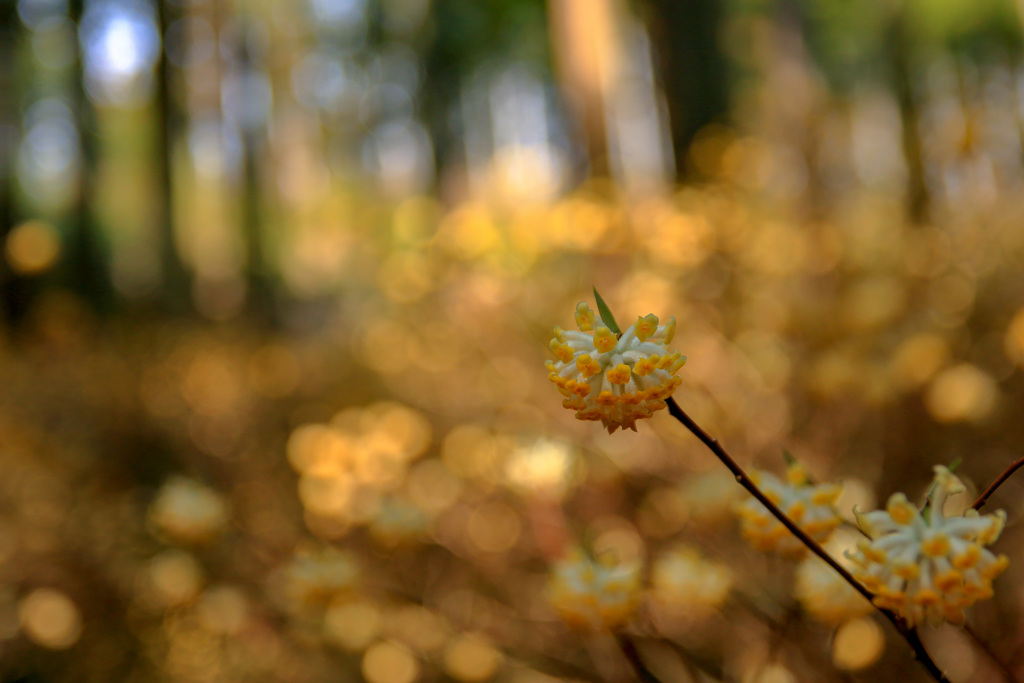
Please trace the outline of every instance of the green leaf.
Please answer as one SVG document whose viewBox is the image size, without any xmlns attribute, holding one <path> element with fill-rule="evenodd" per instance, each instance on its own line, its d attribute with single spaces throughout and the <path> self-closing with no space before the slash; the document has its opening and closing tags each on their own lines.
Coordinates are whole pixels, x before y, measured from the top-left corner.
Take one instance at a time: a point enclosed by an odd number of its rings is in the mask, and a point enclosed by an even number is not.
<svg viewBox="0 0 1024 683">
<path fill-rule="evenodd" d="M 926 521 L 930 521 L 932 498 L 938 483 L 933 483 L 929 489 L 926 498 L 925 503 L 921 511 L 923 517 Z M 963 457 L 957 457 L 946 467 L 952 474 L 963 462 Z"/>
<path fill-rule="evenodd" d="M 596 289 L 596 286 L 593 289 L 599 314 L 601 319 L 610 330 L 617 335 L 621 335 L 621 331 L 614 317 L 606 303 Z"/>
<path fill-rule="evenodd" d="M 788 449 L 782 448 L 782 456 L 787 466 L 792 466 L 798 464 L 796 459 Z"/>
<path fill-rule="evenodd" d="M 926 522 L 930 521 L 932 502 L 932 497 L 935 492 L 937 484 L 933 483 L 930 487 L 926 496 L 924 504 L 921 510 L 922 516 Z"/>
</svg>

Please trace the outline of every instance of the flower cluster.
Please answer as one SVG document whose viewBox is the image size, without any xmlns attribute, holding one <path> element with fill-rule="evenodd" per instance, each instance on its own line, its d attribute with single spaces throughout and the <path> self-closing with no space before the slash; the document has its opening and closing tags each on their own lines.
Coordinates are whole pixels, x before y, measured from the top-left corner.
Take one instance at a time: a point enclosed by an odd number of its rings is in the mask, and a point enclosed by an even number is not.
<svg viewBox="0 0 1024 683">
<path fill-rule="evenodd" d="M 389 496 L 381 500 L 367 530 L 372 540 L 385 548 L 391 549 L 403 545 L 411 544 L 425 536 L 431 520 L 425 510 L 408 500 L 398 496 Z"/>
<path fill-rule="evenodd" d="M 706 560 L 696 549 L 685 546 L 677 546 L 659 557 L 652 569 L 652 597 L 655 602 L 674 608 L 679 608 L 691 615 L 702 615 L 720 607 L 728 595 L 733 583 L 733 574 L 726 566 Z"/>
<path fill-rule="evenodd" d="M 556 326 L 550 348 L 558 360 L 546 362 L 550 379 L 565 397 L 563 406 L 576 411 L 576 417 L 581 420 L 600 420 L 610 433 L 621 427 L 636 430 L 635 420 L 651 417 L 654 412 L 665 407 L 665 401 L 682 381 L 675 375 L 687 360 L 677 352 L 667 348 L 673 337 L 676 323 L 673 316 L 663 326 L 653 313 L 637 319 L 636 323 L 618 335 L 599 321 L 586 303 L 582 302 L 577 307 L 575 318 L 580 331 L 566 331 Z"/>
<path fill-rule="evenodd" d="M 350 593 L 355 591 L 361 579 L 361 568 L 355 556 L 351 553 L 327 546 L 299 550 L 284 570 L 285 588 L 293 606 L 302 607 L 325 605 L 338 595 Z"/>
<path fill-rule="evenodd" d="M 891 495 L 885 509 L 857 515 L 859 525 L 869 538 L 862 540 L 850 558 L 857 566 L 854 576 L 876 595 L 874 604 L 900 613 L 910 624 L 948 622 L 963 623 L 963 610 L 976 602 L 993 597 L 992 580 L 1005 570 L 1009 562 L 1005 555 L 997 556 L 985 548 L 997 539 L 1005 525 L 1006 515 L 1002 510 L 990 515 L 980 515 L 970 508 L 961 516 L 946 517 L 943 508 L 949 495 L 964 491 L 963 485 L 945 466 L 936 466 L 934 483 L 924 512 L 911 504 L 903 493 Z"/>
<path fill-rule="evenodd" d="M 758 471 L 752 473 L 751 478 L 771 501 L 813 539 L 820 543 L 825 542 L 842 521 L 835 507 L 835 503 L 842 490 L 838 484 L 813 484 L 801 464 L 793 463 L 787 467 L 786 482 L 769 473 Z M 799 558 L 806 552 L 806 547 L 794 536 L 756 499 L 750 498 L 736 507 L 742 523 L 741 528 L 742 533 L 759 551 L 778 552 L 788 557 Z"/>
<path fill-rule="evenodd" d="M 580 548 L 573 548 L 553 568 L 548 588 L 548 600 L 565 622 L 574 627 L 586 630 L 602 630 L 614 628 L 624 623 L 631 617 L 639 602 L 641 581 L 641 563 L 637 560 L 621 561 L 612 553 L 604 553 L 598 558 L 592 558 Z"/>
<path fill-rule="evenodd" d="M 213 541 L 225 531 L 228 521 L 228 508 L 222 496 L 212 489 L 194 480 L 175 475 L 161 487 L 149 510 L 149 520 L 159 536 L 171 542 L 186 544 L 203 544 Z"/>
<path fill-rule="evenodd" d="M 530 445 L 517 448 L 505 464 L 505 476 L 510 486 L 527 497 L 556 501 L 564 497 L 571 487 L 577 482 L 580 460 L 577 452 L 566 443 L 546 438 L 542 438 Z"/>
<path fill-rule="evenodd" d="M 869 601 L 849 584 L 841 575 L 816 556 L 809 556 L 803 560 L 797 568 L 795 577 L 794 594 L 806 611 L 818 620 L 830 625 L 837 625 L 869 613 L 874 609 Z M 850 563 L 839 560 L 844 565 Z"/>
</svg>

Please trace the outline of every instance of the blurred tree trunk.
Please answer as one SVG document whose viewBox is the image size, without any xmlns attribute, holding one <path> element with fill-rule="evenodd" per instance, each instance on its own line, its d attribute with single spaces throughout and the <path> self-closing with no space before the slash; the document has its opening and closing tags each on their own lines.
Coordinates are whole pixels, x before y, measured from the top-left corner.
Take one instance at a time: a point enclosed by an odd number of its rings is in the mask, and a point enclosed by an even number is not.
<svg viewBox="0 0 1024 683">
<path fill-rule="evenodd" d="M 1020 160 L 1024 171 L 1024 111 L 1022 107 L 1024 103 L 1021 99 L 1019 85 L 1022 75 L 1022 54 L 1019 46 L 1007 46 L 1007 62 L 1012 84 L 1010 90 L 1020 149 Z M 1021 31 L 1018 35 L 1024 40 L 1024 0 L 1018 0 L 1015 4 Z"/>
<path fill-rule="evenodd" d="M 18 112 L 20 87 L 17 80 L 16 51 L 19 42 L 21 26 L 14 2 L 0 5 L 0 93 L 5 93 L 0 99 L 0 313 L 5 324 L 14 325 L 24 316 L 28 302 L 28 280 L 14 273 L 4 254 L 4 247 L 9 234 L 19 220 L 15 194 L 17 180 L 15 162 L 17 148 Z"/>
<path fill-rule="evenodd" d="M 562 86 L 568 95 L 568 104 L 580 126 L 589 164 L 589 174 L 594 177 L 609 176 L 608 139 L 606 120 L 606 107 L 618 56 L 619 45 L 615 34 L 616 8 L 612 0 L 549 0 L 548 12 L 552 49 Z"/>
<path fill-rule="evenodd" d="M 243 135 L 244 145 L 242 215 L 243 231 L 247 257 L 246 262 L 247 308 L 253 318 L 259 322 L 271 325 L 275 319 L 273 296 L 262 239 L 261 190 L 259 151 L 261 141 L 254 131 L 246 131 Z"/>
<path fill-rule="evenodd" d="M 158 137 L 156 150 L 158 181 L 158 233 L 161 274 L 161 297 L 168 310 L 179 313 L 185 313 L 191 310 L 191 297 L 189 275 L 182 261 L 178 248 L 175 230 L 173 147 L 180 134 L 183 117 L 173 90 L 173 66 L 168 58 L 167 45 L 162 44 L 156 74 L 156 124 Z M 166 41 L 168 29 L 175 19 L 174 10 L 168 0 L 157 0 L 159 31 L 162 41 Z"/>
<path fill-rule="evenodd" d="M 242 172 L 242 226 L 246 257 L 246 308 L 251 318 L 261 324 L 273 326 L 276 320 L 273 292 L 264 246 L 263 209 L 265 199 L 261 173 L 261 156 L 265 151 L 267 131 L 265 118 L 254 114 L 248 107 L 260 106 L 257 102 L 247 103 L 235 104 L 244 109 L 240 122 L 243 151 Z M 254 51 L 252 29 L 243 19 L 239 19 L 237 63 L 235 78 L 241 78 L 241 86 L 237 91 L 244 100 L 259 94 L 250 91 L 259 73 L 259 66 Z"/>
<path fill-rule="evenodd" d="M 920 111 L 917 95 L 914 91 L 911 61 L 911 47 L 908 35 L 906 14 L 903 9 L 896 9 L 891 17 L 886 36 L 886 45 L 892 88 L 897 101 L 902 127 L 902 149 L 907 169 L 906 199 L 908 216 L 911 222 L 920 224 L 928 221 L 930 200 L 925 175 L 925 168 L 919 124 Z"/>
<path fill-rule="evenodd" d="M 778 5 L 776 32 L 780 62 L 774 66 L 779 74 L 784 74 L 777 91 L 787 93 L 780 107 L 785 113 L 785 135 L 799 152 L 806 168 L 806 185 L 802 207 L 806 213 L 805 218 L 811 222 L 821 220 L 827 213 L 825 178 L 826 172 L 822 167 L 822 125 L 828 105 L 828 93 L 808 49 L 809 24 L 805 6 L 797 0 L 781 0 Z"/>
<path fill-rule="evenodd" d="M 719 46 L 719 34 L 722 22 L 722 3 L 718 0 L 643 0 L 644 17 L 654 46 L 655 60 L 668 103 L 677 174 L 682 180 L 691 167 L 687 160 L 689 147 L 698 130 L 710 123 L 722 120 L 728 112 L 729 88 L 726 61 Z"/>
<path fill-rule="evenodd" d="M 1024 75 L 1024 71 L 1021 67 L 1021 58 L 1019 54 L 1009 53 L 1007 59 L 1008 69 L 1011 75 L 1011 81 L 1013 85 L 1010 89 L 1010 100 L 1013 105 L 1013 113 L 1019 148 L 1019 160 L 1023 171 L 1024 169 L 1024 111 L 1022 107 L 1024 103 L 1020 95 L 1020 89 L 1017 85 Z"/>
<path fill-rule="evenodd" d="M 70 287 L 75 294 L 97 312 L 109 312 L 114 303 L 114 299 L 105 250 L 93 210 L 94 191 L 97 174 L 99 141 L 97 137 L 95 112 L 85 87 L 85 56 L 80 41 L 76 41 L 78 63 L 74 73 L 72 92 L 73 109 L 78 122 L 79 148 L 78 191 L 70 223 L 61 265 L 64 284 Z M 86 0 L 71 0 L 69 4 L 70 17 L 76 26 L 80 25 Z"/>
</svg>

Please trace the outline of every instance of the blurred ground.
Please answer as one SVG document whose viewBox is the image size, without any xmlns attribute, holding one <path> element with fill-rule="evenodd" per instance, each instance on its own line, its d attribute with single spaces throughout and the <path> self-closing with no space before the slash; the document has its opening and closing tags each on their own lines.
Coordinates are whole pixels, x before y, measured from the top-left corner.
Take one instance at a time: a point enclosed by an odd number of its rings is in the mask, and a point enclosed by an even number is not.
<svg viewBox="0 0 1024 683">
<path fill-rule="evenodd" d="M 663 680 L 754 681 L 924 679 L 903 643 L 875 618 L 826 625 L 793 597 L 794 563 L 758 554 L 741 540 L 730 507 L 743 493 L 689 434 L 663 414 L 614 436 L 564 410 L 544 368 L 552 327 L 571 325 L 573 308 L 597 287 L 624 324 L 650 312 L 679 320 L 674 347 L 689 357 L 676 400 L 743 462 L 779 473 L 787 449 L 818 479 L 843 482 L 842 513 L 879 506 L 896 490 L 921 500 L 935 464 L 954 463 L 974 494 L 1020 455 L 1024 330 L 1023 144 L 1016 8 L 989 2 L 971 26 L 957 3 L 930 11 L 914 3 L 852 23 L 835 2 L 771 9 L 692 2 L 693 13 L 718 6 L 705 59 L 728 66 L 720 111 L 689 133 L 678 121 L 678 87 L 659 65 L 673 63 L 656 30 L 663 3 L 505 2 L 482 11 L 458 2 L 311 2 L 293 13 L 274 3 L 20 1 L 5 9 L 4 140 L 2 335 L 0 374 L 0 679 L 14 681 L 474 681 L 627 680 L 632 674 L 610 635 L 570 631 L 545 599 L 550 568 L 571 542 L 649 566 L 680 544 L 699 549 L 714 571 L 684 553 L 675 573 L 714 576 L 683 597 L 645 568 L 640 613 L 626 628 Z M 1018 568 L 1021 483 L 1011 479 L 990 502 L 1010 515 L 999 549 L 1014 561 L 990 600 L 971 609 L 970 626 L 1000 661 L 1016 667 L 1024 653 Z M 953 681 L 995 680 L 993 664 L 962 630 L 926 629 L 923 637 Z M 870 42 L 876 27 L 888 27 L 886 46 Z"/>
</svg>

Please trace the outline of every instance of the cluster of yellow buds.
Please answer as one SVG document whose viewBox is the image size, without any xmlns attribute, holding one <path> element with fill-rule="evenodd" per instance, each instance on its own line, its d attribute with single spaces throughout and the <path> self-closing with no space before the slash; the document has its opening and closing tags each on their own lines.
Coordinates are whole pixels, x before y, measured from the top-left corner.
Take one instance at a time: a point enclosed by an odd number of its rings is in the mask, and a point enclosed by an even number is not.
<svg viewBox="0 0 1024 683">
<path fill-rule="evenodd" d="M 295 607 L 323 606 L 339 595 L 354 592 L 358 587 L 361 576 L 361 567 L 353 554 L 328 546 L 316 548 L 304 549 L 298 552 L 284 570 L 285 586 L 288 596 Z"/>
<path fill-rule="evenodd" d="M 911 504 L 902 492 L 891 496 L 885 510 L 855 515 L 866 538 L 858 541 L 856 552 L 846 554 L 854 575 L 873 596 L 874 605 L 900 614 L 910 625 L 942 622 L 963 623 L 965 608 L 993 596 L 992 581 L 1006 569 L 1009 559 L 985 549 L 999 537 L 1007 519 L 1004 511 L 982 516 L 974 509 L 946 518 L 943 508 L 950 495 L 964 491 L 963 484 L 945 467 L 936 465 L 934 482 L 924 511 Z M 661 409 L 681 381 L 676 375 L 687 359 L 668 347 L 676 330 L 674 317 L 664 325 L 651 313 L 621 333 L 599 295 L 600 319 L 584 301 L 576 309 L 577 332 L 556 327 L 549 345 L 557 360 L 547 362 L 549 377 L 564 397 L 563 406 L 576 412 L 577 419 L 601 421 L 610 434 L 619 428 L 636 430 L 636 422 Z M 637 607 L 640 582 L 640 561 L 621 562 L 607 556 L 596 560 L 577 547 L 555 566 L 548 593 L 551 604 L 567 622 L 584 629 L 610 629 L 625 623 Z M 832 483 L 816 484 L 799 463 L 788 463 L 784 480 L 759 470 L 750 477 L 765 496 L 814 541 L 823 545 L 843 521 L 835 506 L 842 487 Z M 728 594 L 733 578 L 727 569 L 704 561 L 696 551 L 680 547 L 660 558 L 653 569 L 652 606 L 668 600 L 699 606 L 719 606 Z M 825 622 L 838 623 L 864 614 L 870 607 L 861 594 L 817 558 L 811 558 L 798 569 L 796 594 L 809 612 Z M 758 549 L 800 559 L 808 550 L 762 503 L 753 498 L 736 505 L 743 536 Z"/>
<path fill-rule="evenodd" d="M 566 331 L 556 326 L 550 348 L 558 360 L 547 362 L 549 378 L 564 396 L 563 406 L 576 411 L 576 417 L 581 420 L 600 420 L 610 433 L 621 427 L 636 430 L 635 420 L 651 417 L 654 412 L 665 407 L 665 401 L 682 381 L 674 375 L 687 361 L 681 354 L 668 348 L 675 331 L 675 317 L 662 326 L 657 316 L 651 314 L 637 319 L 636 323 L 618 335 L 600 321 L 584 301 L 577 306 L 575 318 L 580 331 Z"/>
<path fill-rule="evenodd" d="M 945 466 L 936 466 L 934 483 L 924 512 L 911 504 L 903 493 L 896 493 L 889 498 L 886 509 L 856 515 L 859 525 L 869 538 L 861 541 L 856 552 L 848 556 L 857 566 L 854 576 L 876 595 L 874 604 L 900 613 L 910 623 L 964 622 L 963 610 L 976 602 L 993 597 L 992 580 L 1005 570 L 1009 562 L 1005 555 L 997 556 L 985 548 L 997 539 L 1005 525 L 1006 513 L 1000 510 L 994 514 L 980 515 L 972 508 L 958 516 L 946 517 L 943 508 L 949 495 L 965 491 L 963 484 Z"/>
<path fill-rule="evenodd" d="M 651 596 L 655 602 L 670 608 L 684 611 L 688 614 L 704 615 L 720 607 L 727 597 L 733 584 L 733 574 L 726 566 L 706 559 L 694 548 L 686 546 L 677 546 L 660 556 L 652 567 Z"/>
<path fill-rule="evenodd" d="M 149 510 L 149 520 L 158 535 L 171 542 L 186 544 L 201 544 L 213 541 L 225 531 L 228 523 L 228 508 L 222 496 L 212 489 L 194 480 L 175 475 L 161 487 Z"/>
<path fill-rule="evenodd" d="M 396 496 L 388 496 L 381 501 L 369 525 L 369 534 L 372 540 L 386 548 L 390 548 L 413 543 L 426 536 L 430 521 L 428 514 L 419 506 L 404 498 Z"/>
<path fill-rule="evenodd" d="M 832 625 L 838 625 L 857 617 L 863 616 L 874 610 L 870 602 L 852 586 L 837 572 L 816 556 L 807 556 L 796 569 L 794 594 L 806 611 L 821 622 Z M 850 563 L 839 560 L 843 564 Z"/>
<path fill-rule="evenodd" d="M 563 620 L 573 627 L 585 630 L 610 630 L 627 622 L 639 605 L 642 566 L 639 560 L 622 561 L 612 552 L 603 553 L 597 558 L 591 558 L 582 548 L 574 547 L 553 568 L 548 587 L 548 600 Z"/>
<path fill-rule="evenodd" d="M 831 483 L 813 484 L 803 466 L 798 463 L 787 465 L 786 482 L 767 472 L 756 471 L 751 474 L 751 478 L 769 499 L 814 540 L 820 543 L 825 542 L 843 521 L 834 505 L 841 492 L 841 486 Z M 756 499 L 750 498 L 736 507 L 741 520 L 741 532 L 757 549 L 768 552 L 777 552 L 790 558 L 801 558 L 806 551 L 806 547 L 788 530 Z"/>
</svg>

